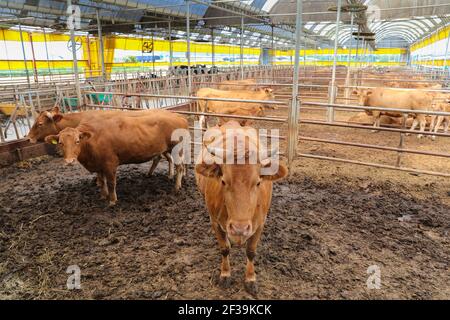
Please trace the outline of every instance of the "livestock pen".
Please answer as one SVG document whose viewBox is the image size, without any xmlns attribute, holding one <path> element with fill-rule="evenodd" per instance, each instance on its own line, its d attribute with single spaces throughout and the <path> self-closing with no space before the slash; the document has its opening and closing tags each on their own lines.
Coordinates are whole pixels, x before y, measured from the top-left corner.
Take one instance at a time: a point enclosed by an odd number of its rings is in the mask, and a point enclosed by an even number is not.
<svg viewBox="0 0 450 320">
<path fill-rule="evenodd" d="M 187 53 L 187 74 L 173 75 L 160 71 L 157 78 L 151 77 L 152 69 L 142 72 L 122 71 L 106 80 L 107 67 L 90 72 L 103 75 L 95 79 L 84 79 L 81 71 L 59 79 L 18 80 L 14 85 L 4 86 L 0 101 L 11 104 L 12 108 L 0 129 L 0 266 L 0 298 L 57 299 L 246 299 L 255 297 L 246 292 L 238 275 L 245 257 L 243 250 L 232 248 L 232 269 L 236 269 L 228 289 L 218 286 L 219 255 L 204 202 L 196 187 L 194 165 L 190 164 L 180 192 L 175 193 L 164 162 L 151 177 L 147 177 L 148 164 L 129 164 L 120 167 L 117 182 L 118 204 L 110 209 L 100 200 L 92 175 L 79 166 L 63 166 L 57 147 L 43 143 L 31 144 L 25 138 L 37 114 L 58 105 L 63 114 L 93 110 L 121 110 L 125 113 L 151 109 L 165 109 L 187 116 L 192 137 L 207 129 L 197 127 L 196 119 L 201 116 L 252 121 L 252 127 L 265 130 L 268 139 L 280 139 L 280 157 L 289 167 L 289 178 L 274 185 L 272 204 L 256 259 L 259 289 L 257 299 L 448 299 L 450 185 L 449 134 L 442 131 L 434 133 L 427 128 L 422 139 L 417 138 L 419 131 L 411 131 L 407 120 L 419 112 L 410 109 L 382 108 L 384 112 L 399 113 L 404 121 L 385 123 L 373 133 L 372 119 L 354 120 L 355 115 L 380 108 L 360 105 L 353 89 L 384 88 L 387 82 L 401 82 L 405 88 L 420 83 L 443 85 L 441 89 L 423 88 L 424 92 L 450 93 L 446 86 L 449 81 L 448 70 L 410 64 L 394 68 L 368 66 L 372 40 L 351 33 L 364 30 L 353 0 L 346 6 L 340 1 L 327 1 L 327 5 L 337 5 L 338 14 L 310 1 L 297 1 L 296 14 L 281 14 L 275 5 L 272 18 L 282 26 L 290 27 L 293 53 L 290 65 L 245 66 L 242 42 L 249 30 L 254 30 L 250 18 L 259 20 L 261 16 L 245 11 L 246 7 L 235 7 L 237 17 L 228 17 L 240 30 L 240 64 L 220 69 L 218 73 L 192 74 L 191 51 Z M 216 88 L 225 80 L 255 79 L 255 88 L 273 89 L 273 100 L 197 97 L 196 92 L 202 88 Z M 198 101 L 264 104 L 264 116 L 233 115 L 198 111 Z M 327 41 L 335 56 L 328 66 L 308 64 L 306 50 L 301 54 L 300 47 L 311 49 L 315 41 L 326 35 L 325 29 L 336 34 L 336 41 Z M 197 19 L 191 12 L 203 1 L 186 1 L 185 19 L 168 25 L 183 30 L 189 48 L 193 23 Z M 67 290 L 67 267 L 75 265 L 81 269 L 81 290 Z M 346 62 L 337 63 L 338 42 L 345 43 L 361 55 L 353 64 L 351 49 Z M 308 25 L 323 10 L 338 21 L 323 29 Z M 369 271 L 374 265 L 381 271 L 381 288 L 373 289 L 368 284 Z M 236 4 L 222 2 L 210 5 L 227 16 Z M 429 109 L 420 111 L 423 115 L 450 116 L 449 112 Z M 349 34 L 344 40 L 337 38 L 341 27 Z M 271 54 L 276 52 L 272 29 Z M 339 23 L 345 13 L 352 21 Z M 412 35 L 401 31 L 407 40 Z M 311 30 L 319 30 L 315 37 Z"/>
</svg>

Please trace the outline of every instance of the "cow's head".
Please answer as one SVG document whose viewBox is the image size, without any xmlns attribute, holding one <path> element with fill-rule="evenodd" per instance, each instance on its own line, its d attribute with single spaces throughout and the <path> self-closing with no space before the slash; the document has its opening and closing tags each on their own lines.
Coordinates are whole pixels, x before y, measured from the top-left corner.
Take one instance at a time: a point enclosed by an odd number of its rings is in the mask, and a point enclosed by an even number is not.
<svg viewBox="0 0 450 320">
<path fill-rule="evenodd" d="M 286 166 L 270 155 L 273 151 L 264 159 L 258 159 L 254 165 L 246 158 L 244 164 L 236 163 L 228 164 L 224 161 L 208 161 L 204 157 L 204 161 L 196 165 L 196 172 L 200 175 L 216 180 L 215 188 L 219 191 L 220 199 L 225 207 L 227 214 L 227 220 L 223 226 L 228 237 L 233 243 L 240 245 L 244 244 L 264 223 L 265 215 L 258 214 L 260 207 L 267 205 L 261 201 L 271 196 L 272 182 L 279 180 L 287 176 L 288 172 Z M 227 158 L 226 151 L 221 148 L 216 148 L 207 146 L 205 152 L 209 155 L 216 157 L 220 157 Z"/>
<path fill-rule="evenodd" d="M 60 114 L 58 106 L 52 109 L 47 111 L 42 111 L 36 116 L 36 120 L 27 136 L 27 137 L 31 143 L 35 143 L 38 141 L 43 141 L 46 136 L 51 135 L 58 134 L 59 130 L 56 125 L 57 122 L 61 120 L 63 116 Z"/>
<path fill-rule="evenodd" d="M 92 134 L 89 132 L 81 132 L 75 128 L 66 128 L 57 135 L 49 135 L 45 137 L 45 142 L 49 144 L 59 145 L 62 149 L 64 154 L 64 160 L 67 165 L 71 165 L 76 163 L 79 155 L 81 151 L 81 147 L 83 140 L 86 140 L 90 138 Z"/>
<path fill-rule="evenodd" d="M 265 88 L 260 88 L 259 91 L 260 92 L 264 94 L 264 99 L 262 100 L 274 100 L 275 98 L 273 91 L 273 89 L 268 87 L 263 87 Z"/>
<path fill-rule="evenodd" d="M 354 89 L 352 93 L 358 96 L 358 105 L 363 106 L 367 106 L 369 101 L 370 96 L 373 94 L 373 90 L 371 89 Z"/>
</svg>

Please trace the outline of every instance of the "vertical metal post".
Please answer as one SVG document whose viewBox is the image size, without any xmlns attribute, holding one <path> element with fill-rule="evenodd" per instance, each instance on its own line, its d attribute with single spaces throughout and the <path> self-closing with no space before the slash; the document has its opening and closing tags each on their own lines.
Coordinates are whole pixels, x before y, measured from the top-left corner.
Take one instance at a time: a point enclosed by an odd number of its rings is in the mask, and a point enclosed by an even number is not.
<svg viewBox="0 0 450 320">
<path fill-rule="evenodd" d="M 187 50 L 186 54 L 187 54 L 188 74 L 188 95 L 191 95 L 192 85 L 191 63 L 190 46 L 190 0 L 186 0 L 186 28 L 187 46 Z"/>
<path fill-rule="evenodd" d="M 288 121 L 288 151 L 287 149 L 288 162 L 290 169 L 296 154 L 298 142 L 298 129 L 299 109 L 300 105 L 299 96 L 299 72 L 300 50 L 300 44 L 302 32 L 302 0 L 297 0 L 296 24 L 295 41 L 295 56 L 292 93 L 291 104 L 289 112 Z"/>
<path fill-rule="evenodd" d="M 32 33 L 30 32 L 28 32 L 28 34 L 30 42 L 31 51 L 32 55 L 32 59 L 33 69 L 34 79 L 35 83 L 37 83 L 39 82 L 38 77 L 37 67 L 35 53 L 34 49 Z"/>
<path fill-rule="evenodd" d="M 350 97 L 351 88 L 349 88 L 351 83 L 350 79 L 351 61 L 352 50 L 353 40 L 353 34 L 354 14 L 350 12 L 351 17 L 350 32 L 350 39 L 348 49 L 348 63 L 347 67 L 346 86 L 345 95 L 346 99 L 349 99 Z"/>
<path fill-rule="evenodd" d="M 7 60 L 9 74 L 11 81 L 12 79 L 12 73 L 11 66 L 8 54 L 8 49 L 7 51 L 6 42 L 5 44 L 5 48 Z M 4 41 L 4 43 L 6 38 L 5 36 L 4 29 L 1 29 Z M 0 138 L 1 136 L 1 131 L 0 133 Z"/>
<path fill-rule="evenodd" d="M 211 28 L 211 50 L 212 58 L 211 56 L 212 61 L 212 65 L 214 68 L 215 64 L 215 51 L 214 34 L 214 28 Z"/>
<path fill-rule="evenodd" d="M 93 74 L 92 73 L 92 65 L 91 56 L 90 39 L 89 34 L 87 34 L 86 39 L 86 43 L 88 55 L 87 57 L 88 57 L 89 74 L 92 79 Z"/>
<path fill-rule="evenodd" d="M 78 66 L 78 62 L 76 50 L 75 30 L 75 24 L 73 24 L 71 29 L 70 27 L 70 38 L 72 47 L 73 63 L 74 78 L 75 82 L 76 91 L 78 102 L 78 106 L 81 106 L 82 102 L 82 98 L 79 79 Z M 67 4 L 68 8 L 72 8 L 72 2 L 71 0 L 67 0 Z M 69 13 L 73 15 L 73 12 Z"/>
<path fill-rule="evenodd" d="M 355 83 L 358 87 L 359 83 L 358 81 L 359 69 L 359 62 L 360 56 L 359 52 L 360 48 L 360 38 L 361 26 L 358 23 L 357 45 L 356 48 L 356 56 L 355 60 L 356 64 L 355 65 L 357 66 L 357 70 L 355 74 Z"/>
<path fill-rule="evenodd" d="M 307 39 L 308 38 L 304 37 L 304 48 L 303 52 L 304 64 L 304 74 L 305 72 L 304 76 L 306 77 L 306 68 L 307 70 L 306 57 L 307 43 Z"/>
<path fill-rule="evenodd" d="M 240 42 L 240 68 L 241 78 L 243 81 L 244 77 L 244 65 L 243 67 L 244 61 L 243 63 L 244 57 L 243 41 L 244 37 L 244 18 L 245 17 L 241 16 L 241 23 Z"/>
<path fill-rule="evenodd" d="M 26 73 L 28 88 L 31 89 L 31 86 L 29 72 L 27 64 L 27 60 L 26 55 L 23 38 L 22 30 L 20 20 L 19 21 L 19 31 L 21 43 L 22 51 L 24 60 L 24 64 Z"/>
<path fill-rule="evenodd" d="M 172 68 L 173 64 L 173 52 L 172 35 L 171 20 L 168 21 L 169 40 L 169 68 Z"/>
<path fill-rule="evenodd" d="M 358 65 L 359 53 L 359 49 L 360 33 L 360 27 L 358 24 L 358 33 L 357 37 L 356 50 L 356 56 L 355 60 L 357 66 Z M 353 38 L 353 33 L 352 36 Z"/>
<path fill-rule="evenodd" d="M 275 26 L 271 25 L 271 72 L 272 82 L 274 82 L 274 75 L 275 57 L 275 53 L 274 36 L 274 27 Z"/>
<path fill-rule="evenodd" d="M 106 76 L 105 64 L 104 59 L 104 49 L 102 33 L 101 21 L 100 18 L 99 9 L 96 9 L 97 26 L 98 30 L 99 46 L 100 47 L 99 50 L 101 66 L 101 75 L 103 79 L 103 81 L 106 81 L 107 77 Z"/>
<path fill-rule="evenodd" d="M 50 66 L 50 61 L 49 57 L 47 41 L 45 28 L 42 28 L 44 37 L 44 42 L 46 54 L 47 64 L 49 75 L 51 81 L 52 75 L 52 74 Z"/>
<path fill-rule="evenodd" d="M 152 71 L 154 75 L 155 73 L 155 50 L 154 35 L 154 31 L 152 31 Z"/>
<path fill-rule="evenodd" d="M 450 27 L 448 31 L 449 33 L 447 39 L 446 45 L 446 49 L 445 51 L 443 67 L 444 70 L 444 72 L 447 66 L 448 54 L 450 42 Z"/>
<path fill-rule="evenodd" d="M 341 8 L 342 0 L 338 0 L 337 9 L 337 13 L 335 33 L 334 54 L 331 85 L 330 92 L 329 101 L 330 105 L 335 103 L 336 91 L 336 70 L 337 64 L 338 44 L 338 40 L 340 24 L 341 12 Z M 327 110 L 327 121 L 329 122 L 333 122 L 334 120 L 334 108 L 330 106 Z"/>
</svg>

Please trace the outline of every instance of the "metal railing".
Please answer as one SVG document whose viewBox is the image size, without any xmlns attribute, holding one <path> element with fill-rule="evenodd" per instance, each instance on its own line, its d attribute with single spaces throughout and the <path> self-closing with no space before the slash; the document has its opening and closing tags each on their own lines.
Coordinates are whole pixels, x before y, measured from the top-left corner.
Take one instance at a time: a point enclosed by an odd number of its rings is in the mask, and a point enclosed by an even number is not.
<svg viewBox="0 0 450 320">
<path fill-rule="evenodd" d="M 292 84 L 286 83 L 279 83 L 292 79 L 292 67 L 280 67 L 274 68 L 266 67 L 256 68 L 252 67 L 245 70 L 245 78 L 252 78 L 260 80 L 259 86 L 271 86 L 274 90 L 276 101 L 206 98 L 195 97 L 187 89 L 187 76 L 146 79 L 121 80 L 105 83 L 95 84 L 97 91 L 92 90 L 91 84 L 83 87 L 84 104 L 85 108 L 129 110 L 156 108 L 169 108 L 185 106 L 190 109 L 176 111 L 191 116 L 209 116 L 251 120 L 257 122 L 267 122 L 274 126 L 282 127 L 288 134 L 279 136 L 289 144 L 294 144 L 292 131 L 285 128 L 289 121 L 289 113 L 282 116 L 268 116 L 260 117 L 201 112 L 196 111 L 193 102 L 198 100 L 249 103 L 255 103 L 267 105 L 275 105 L 279 107 L 279 112 L 289 111 L 291 99 L 289 94 L 292 89 Z M 294 130 L 299 133 L 295 143 L 313 142 L 361 149 L 380 150 L 397 153 L 396 163 L 392 165 L 388 164 L 320 155 L 311 153 L 301 152 L 294 155 L 290 155 L 287 147 L 286 155 L 290 158 L 306 158 L 342 162 L 379 168 L 448 177 L 450 173 L 426 170 L 418 168 L 408 168 L 401 165 L 403 154 L 414 154 L 429 157 L 437 157 L 450 158 L 448 153 L 405 148 L 404 134 L 412 133 L 406 126 L 386 127 L 375 128 L 379 131 L 399 135 L 400 141 L 397 147 L 386 146 L 374 144 L 351 142 L 337 139 L 329 139 L 306 136 L 302 125 L 317 126 L 326 126 L 346 129 L 373 130 L 374 128 L 366 125 L 346 123 L 334 120 L 332 122 L 302 118 L 308 110 L 327 110 L 332 107 L 337 111 L 346 113 L 376 110 L 381 110 L 376 107 L 365 107 L 352 104 L 355 98 L 344 95 L 344 89 L 355 88 L 351 85 L 337 84 L 335 102 L 342 98 L 346 103 L 330 103 L 329 77 L 313 77 L 327 84 L 300 83 L 300 91 L 301 105 L 297 106 L 300 111 L 300 118 Z M 236 80 L 241 78 L 240 68 L 225 73 L 209 75 L 205 74 L 193 76 L 193 91 L 204 85 L 214 86 L 225 80 Z M 37 90 L 19 93 L 15 97 L 15 101 L 31 101 L 31 105 L 37 106 L 37 97 L 42 97 L 42 93 L 51 95 L 52 89 L 45 91 Z M 385 112 L 394 112 L 402 114 L 404 118 L 411 114 L 417 114 L 443 116 L 450 116 L 450 113 L 426 110 L 421 111 L 390 108 L 381 108 Z M 426 131 L 420 134 L 427 136 L 432 135 L 449 139 L 450 135 L 441 132 L 433 133 Z M 110 96 L 111 101 L 95 102 L 93 97 Z M 62 96 L 70 98 L 75 96 L 73 91 Z M 60 91 L 69 90 L 69 86 L 61 86 Z M 327 72 L 321 71 L 315 75 L 322 75 Z M 329 102 L 313 101 L 317 99 L 322 99 Z M 120 98 L 118 103 L 114 103 L 114 98 Z M 425 90 L 447 92 L 449 91 L 424 89 Z M 0 138 L 4 135 L 0 128 Z M 305 82 L 312 79 L 304 78 Z M 287 99 L 277 100 L 282 97 Z M 64 111 L 70 111 L 69 107 Z M 101 88 L 107 90 L 97 90 Z"/>
</svg>

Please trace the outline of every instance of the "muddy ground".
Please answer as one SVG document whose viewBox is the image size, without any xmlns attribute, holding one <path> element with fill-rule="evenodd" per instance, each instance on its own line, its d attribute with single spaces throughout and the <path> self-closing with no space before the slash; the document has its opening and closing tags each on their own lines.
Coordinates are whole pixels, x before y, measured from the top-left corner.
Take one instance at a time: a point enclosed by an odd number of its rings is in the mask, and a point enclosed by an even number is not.
<svg viewBox="0 0 450 320">
<path fill-rule="evenodd" d="M 233 281 L 229 289 L 219 288 L 216 283 L 220 260 L 219 253 L 202 197 L 197 190 L 191 169 L 179 194 L 173 194 L 173 182 L 168 180 L 166 163 L 161 164 L 154 177 L 146 177 L 149 164 L 121 166 L 118 179 L 118 205 L 112 210 L 100 199 L 91 175 L 78 166 L 64 167 L 60 158 L 44 157 L 0 170 L 0 299 L 121 299 L 125 298 L 148 299 L 253 299 L 244 291 L 243 282 L 245 256 L 242 249 L 233 248 L 231 254 Z M 259 288 L 259 299 L 431 299 L 450 299 L 450 240 L 450 186 L 448 179 L 411 175 L 343 164 L 335 164 L 304 159 L 295 162 L 293 177 L 276 185 L 271 209 L 256 260 Z M 65 270 L 73 264 L 81 268 L 81 290 L 66 290 L 68 275 Z M 381 271 L 381 288 L 369 290 L 366 283 L 368 266 L 377 265 Z"/>
</svg>

